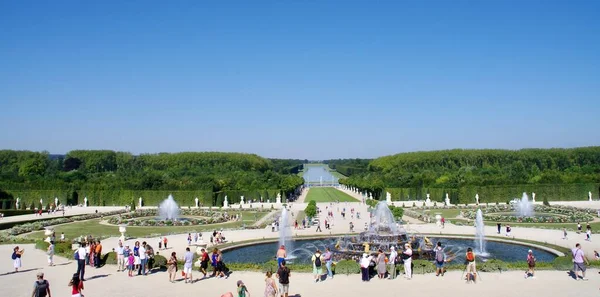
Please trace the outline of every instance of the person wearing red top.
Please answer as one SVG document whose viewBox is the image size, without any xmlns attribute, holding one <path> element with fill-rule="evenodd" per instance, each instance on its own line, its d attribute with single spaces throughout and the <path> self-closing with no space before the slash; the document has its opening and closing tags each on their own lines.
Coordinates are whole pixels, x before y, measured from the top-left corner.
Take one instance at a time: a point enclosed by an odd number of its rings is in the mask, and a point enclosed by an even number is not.
<svg viewBox="0 0 600 297">
<path fill-rule="evenodd" d="M 82 291 L 84 288 L 83 283 L 84 282 L 79 279 L 79 275 L 78 274 L 74 274 L 73 277 L 69 283 L 69 286 L 72 287 L 72 297 L 83 297 Z"/>
</svg>

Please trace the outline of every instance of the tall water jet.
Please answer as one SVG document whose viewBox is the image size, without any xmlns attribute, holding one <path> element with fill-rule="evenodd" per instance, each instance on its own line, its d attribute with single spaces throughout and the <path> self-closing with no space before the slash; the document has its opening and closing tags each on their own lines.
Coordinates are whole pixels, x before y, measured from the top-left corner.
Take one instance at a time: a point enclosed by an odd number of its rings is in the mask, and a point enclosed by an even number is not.
<svg viewBox="0 0 600 297">
<path fill-rule="evenodd" d="M 177 220 L 179 216 L 179 206 L 174 200 L 172 195 L 169 195 L 167 199 L 160 203 L 158 210 L 160 219 L 163 220 Z"/>
<path fill-rule="evenodd" d="M 485 226 L 483 221 L 483 217 L 481 209 L 478 209 L 476 213 L 476 237 L 475 241 L 476 249 L 476 253 L 483 256 L 487 255 L 486 249 L 485 246 Z"/>
<path fill-rule="evenodd" d="M 534 208 L 533 203 L 529 201 L 527 193 L 524 192 L 521 199 L 516 203 L 515 208 L 516 211 L 518 216 L 523 217 L 530 217 L 534 216 Z"/>
<path fill-rule="evenodd" d="M 290 222 L 289 211 L 284 207 L 280 218 L 279 227 L 279 247 L 284 244 L 287 252 L 288 258 L 293 250 L 292 243 L 292 231 Z"/>
<path fill-rule="evenodd" d="M 377 203 L 372 213 L 372 217 L 371 224 L 369 231 L 374 232 L 381 232 L 394 234 L 398 234 L 398 230 L 395 219 L 393 215 L 386 202 L 382 201 Z"/>
</svg>

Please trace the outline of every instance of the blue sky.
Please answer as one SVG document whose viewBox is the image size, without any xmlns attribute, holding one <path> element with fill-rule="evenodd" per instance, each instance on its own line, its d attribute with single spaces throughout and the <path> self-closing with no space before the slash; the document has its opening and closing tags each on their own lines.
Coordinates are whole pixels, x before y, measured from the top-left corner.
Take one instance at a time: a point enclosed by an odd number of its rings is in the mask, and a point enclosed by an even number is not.
<svg viewBox="0 0 600 297">
<path fill-rule="evenodd" d="M 231 151 L 255 153 L 268 157 L 317 159 L 359 157 L 374 157 L 407 151 L 467 148 L 569 147 L 599 145 L 600 72 L 600 1 L 341 1 L 0 1 L 0 148 L 38 150 L 61 154 L 73 149 L 109 149 L 142 153 L 192 151 Z"/>
</svg>

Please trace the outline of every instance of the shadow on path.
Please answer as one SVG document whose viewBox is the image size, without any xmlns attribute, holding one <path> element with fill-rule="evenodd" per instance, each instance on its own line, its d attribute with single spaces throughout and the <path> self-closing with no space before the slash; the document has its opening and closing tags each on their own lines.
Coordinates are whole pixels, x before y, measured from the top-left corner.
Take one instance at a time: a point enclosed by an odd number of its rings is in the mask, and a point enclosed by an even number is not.
<svg viewBox="0 0 600 297">
<path fill-rule="evenodd" d="M 30 269 L 21 270 L 17 272 L 12 271 L 4 273 L 5 274 L 0 274 L 0 276 L 4 276 L 14 274 L 22 273 L 38 270 L 42 268 L 32 268 Z"/>
</svg>

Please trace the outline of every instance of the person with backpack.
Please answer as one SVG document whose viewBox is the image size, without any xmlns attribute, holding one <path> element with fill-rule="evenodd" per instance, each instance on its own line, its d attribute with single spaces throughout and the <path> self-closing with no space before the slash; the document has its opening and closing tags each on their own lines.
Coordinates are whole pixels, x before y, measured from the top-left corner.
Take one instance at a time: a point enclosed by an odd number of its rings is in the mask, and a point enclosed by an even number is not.
<svg viewBox="0 0 600 297">
<path fill-rule="evenodd" d="M 51 297 L 51 293 L 48 281 L 44 279 L 44 273 L 42 272 L 38 272 L 37 275 L 37 279 L 34 284 L 34 288 L 32 293 L 32 297 L 47 297 L 45 296 Z"/>
<path fill-rule="evenodd" d="M 438 241 L 435 250 L 435 256 L 436 272 L 436 276 L 444 276 L 444 264 L 446 261 L 446 255 L 442 247 L 441 242 Z"/>
<path fill-rule="evenodd" d="M 291 276 L 290 269 L 286 266 L 286 262 L 285 259 L 282 263 L 281 267 L 278 269 L 277 273 L 277 277 L 279 280 L 279 293 L 281 297 L 288 297 L 289 289 L 289 279 Z"/>
<path fill-rule="evenodd" d="M 21 259 L 24 250 L 19 250 L 19 248 L 17 245 L 13 250 L 13 252 L 11 256 L 11 258 L 13 261 L 13 265 L 15 269 L 15 273 L 17 273 L 19 268 L 22 266 Z"/>
<path fill-rule="evenodd" d="M 83 297 L 82 291 L 84 288 L 83 281 L 80 280 L 78 274 L 74 274 L 68 285 L 69 286 L 72 288 L 72 297 Z"/>
<path fill-rule="evenodd" d="M 470 249 L 470 246 L 467 250 L 465 257 L 466 271 L 466 277 L 467 281 L 471 280 L 476 283 L 476 277 L 477 273 L 476 268 L 475 255 L 471 247 Z"/>
<path fill-rule="evenodd" d="M 314 281 L 315 283 L 319 281 L 321 277 L 322 273 L 322 257 L 321 253 L 319 249 L 316 249 L 316 251 L 313 255 L 311 259 L 312 260 L 313 268 Z"/>
<path fill-rule="evenodd" d="M 535 267 L 536 259 L 533 254 L 532 249 L 528 250 L 528 254 L 526 260 L 528 265 L 528 269 L 525 273 L 525 278 L 527 279 L 531 274 L 531 278 L 535 279 L 534 272 Z"/>
</svg>

